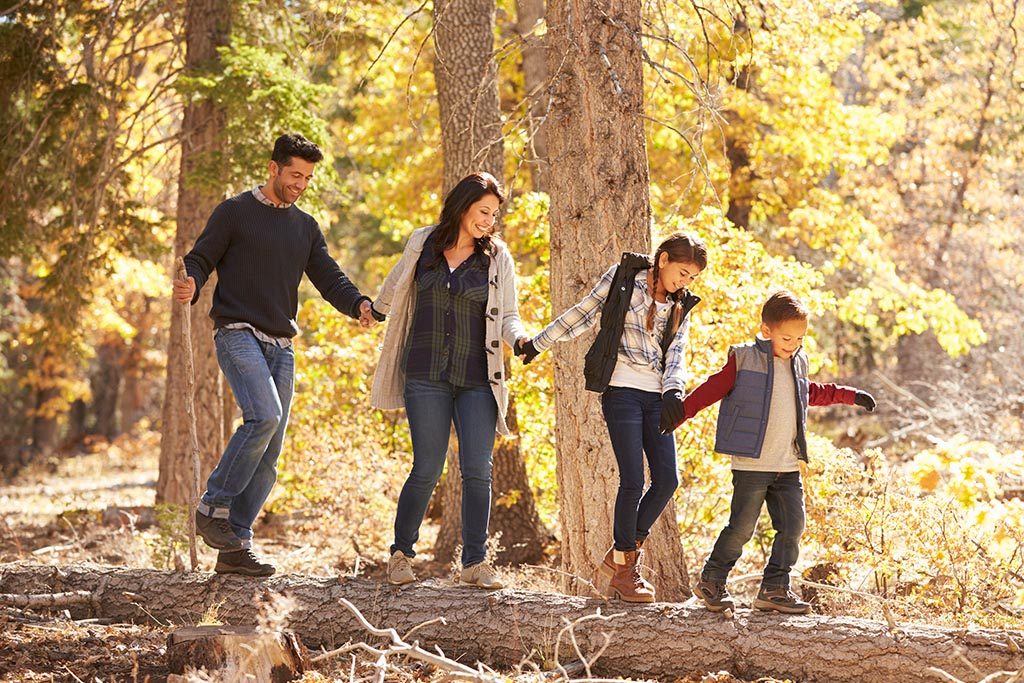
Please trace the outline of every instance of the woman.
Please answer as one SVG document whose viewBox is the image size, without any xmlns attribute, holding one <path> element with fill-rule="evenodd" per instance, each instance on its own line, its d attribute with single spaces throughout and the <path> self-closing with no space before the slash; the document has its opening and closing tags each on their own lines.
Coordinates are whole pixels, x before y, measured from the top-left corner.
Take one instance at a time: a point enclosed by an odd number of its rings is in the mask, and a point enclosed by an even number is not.
<svg viewBox="0 0 1024 683">
<path fill-rule="evenodd" d="M 602 408 L 619 472 L 619 485 L 614 510 L 613 544 L 597 571 L 609 594 L 629 602 L 654 602 L 656 589 L 639 575 L 639 549 L 678 485 L 675 446 L 671 432 L 682 420 L 682 394 L 686 378 L 685 353 L 689 325 L 688 314 L 700 299 L 686 289 L 707 265 L 707 247 L 698 237 L 678 232 L 660 243 L 653 256 L 626 252 L 619 263 L 609 268 L 586 297 L 551 322 L 538 336 L 516 349 L 525 364 L 555 343 L 577 337 L 595 324 L 600 316 L 601 331 L 588 351 L 584 369 L 587 389 L 601 393 Z M 650 487 L 644 492 L 644 454 L 650 468 Z"/>
<path fill-rule="evenodd" d="M 378 321 L 391 315 L 371 393 L 372 406 L 383 409 L 406 408 L 413 446 L 413 467 L 399 497 L 394 539 L 388 564 L 388 582 L 401 585 L 416 580 L 410 562 L 430 497 L 443 470 L 452 421 L 458 437 L 463 490 L 462 511 L 462 569 L 459 579 L 469 585 L 491 589 L 503 587 L 485 557 L 490 507 L 492 454 L 496 431 L 507 435 L 505 420 L 508 396 L 503 369 L 501 340 L 514 347 L 527 339 L 518 312 L 514 263 L 506 245 L 494 235 L 494 223 L 505 196 L 497 180 L 488 173 L 474 173 L 462 179 L 446 196 L 438 224 L 414 231 L 400 260 L 387 276 L 371 309 Z"/>
</svg>

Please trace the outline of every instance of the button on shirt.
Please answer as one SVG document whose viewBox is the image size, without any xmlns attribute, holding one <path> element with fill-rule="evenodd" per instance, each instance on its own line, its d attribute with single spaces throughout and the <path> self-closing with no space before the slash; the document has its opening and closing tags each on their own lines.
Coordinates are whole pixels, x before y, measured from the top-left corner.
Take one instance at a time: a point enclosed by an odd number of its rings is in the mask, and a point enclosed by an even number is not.
<svg viewBox="0 0 1024 683">
<path fill-rule="evenodd" d="M 486 256 L 475 252 L 452 271 L 444 259 L 433 267 L 428 267 L 435 258 L 435 239 L 432 235 L 426 242 L 416 266 L 415 280 L 416 300 L 412 325 L 405 350 L 405 370 L 407 379 L 445 381 L 458 387 L 487 385 L 487 352 L 485 348 L 485 320 L 488 291 L 488 261 Z"/>
</svg>

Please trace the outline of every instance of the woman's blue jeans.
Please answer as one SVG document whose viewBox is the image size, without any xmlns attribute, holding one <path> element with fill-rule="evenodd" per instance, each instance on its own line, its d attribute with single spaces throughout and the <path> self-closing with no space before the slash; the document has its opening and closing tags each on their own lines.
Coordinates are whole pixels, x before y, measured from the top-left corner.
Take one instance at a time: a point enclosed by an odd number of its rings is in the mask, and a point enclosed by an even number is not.
<svg viewBox="0 0 1024 683">
<path fill-rule="evenodd" d="M 409 557 L 415 556 L 414 546 L 432 493 L 443 471 L 451 426 L 454 421 L 459 446 L 459 458 L 462 480 L 462 563 L 465 568 L 485 560 L 491 495 L 492 453 L 496 434 L 497 405 L 490 386 L 456 387 L 447 382 L 407 380 L 404 394 L 413 447 L 413 466 L 399 497 L 395 523 L 395 540 L 390 552 L 401 551 Z"/>
</svg>

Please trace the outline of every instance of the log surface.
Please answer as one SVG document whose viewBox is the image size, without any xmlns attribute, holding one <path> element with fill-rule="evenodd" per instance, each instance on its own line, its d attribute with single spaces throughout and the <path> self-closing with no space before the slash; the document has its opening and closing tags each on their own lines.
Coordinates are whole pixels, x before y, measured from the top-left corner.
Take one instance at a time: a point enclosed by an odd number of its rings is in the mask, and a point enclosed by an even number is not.
<svg viewBox="0 0 1024 683">
<path fill-rule="evenodd" d="M 556 639 L 565 622 L 595 613 L 623 614 L 609 622 L 589 620 L 576 628 L 576 636 L 585 654 L 598 651 L 605 632 L 612 635 L 610 645 L 594 666 L 594 675 L 666 678 L 724 670 L 743 677 L 771 676 L 802 681 L 910 683 L 927 679 L 927 667 L 937 667 L 966 680 L 977 680 L 994 671 L 1024 669 L 1024 656 L 1017 644 L 1024 643 L 1024 633 L 976 629 L 964 630 L 903 623 L 895 633 L 882 621 L 820 615 L 785 615 L 738 609 L 733 619 L 706 611 L 702 606 L 670 603 L 635 605 L 562 595 L 510 589 L 488 592 L 432 580 L 400 588 L 367 579 L 332 578 L 286 575 L 257 579 L 200 572 L 178 572 L 85 565 L 58 567 L 17 563 L 0 565 L 0 593 L 52 593 L 77 590 L 92 592 L 100 614 L 89 605 L 70 609 L 80 615 L 179 625 L 194 624 L 215 603 L 217 618 L 227 624 L 256 624 L 259 606 L 269 594 L 286 594 L 295 606 L 286 624 L 309 648 L 334 648 L 350 640 L 375 643 L 338 599 L 348 598 L 374 626 L 395 628 L 400 634 L 442 615 L 448 624 L 434 623 L 417 630 L 414 637 L 426 648 L 440 647 L 447 656 L 468 663 L 478 660 L 492 666 L 513 666 L 528 658 L 545 669 L 553 668 Z M 563 636 L 559 658 L 563 665 L 575 659 L 571 646 Z"/>
</svg>

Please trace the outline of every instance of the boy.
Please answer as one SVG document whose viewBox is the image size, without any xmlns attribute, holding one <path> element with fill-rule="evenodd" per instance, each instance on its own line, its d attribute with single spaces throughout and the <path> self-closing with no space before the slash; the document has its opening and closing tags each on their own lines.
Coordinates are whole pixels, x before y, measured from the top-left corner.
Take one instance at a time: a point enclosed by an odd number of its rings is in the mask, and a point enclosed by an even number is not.
<svg viewBox="0 0 1024 683">
<path fill-rule="evenodd" d="M 872 412 L 876 403 L 870 394 L 853 388 L 808 381 L 808 361 L 801 348 L 808 325 L 809 312 L 805 304 L 788 290 L 773 293 L 763 307 L 760 334 L 753 342 L 731 347 L 726 365 L 684 399 L 684 421 L 715 402 L 722 400 L 716 434 L 715 451 L 732 456 L 733 492 L 729 522 L 719 536 L 704 566 L 696 592 L 712 612 L 735 607 L 726 587 L 726 578 L 741 554 L 743 545 L 752 537 L 762 505 L 766 504 L 776 534 L 757 598 L 753 601 L 753 608 L 797 614 L 809 613 L 812 606 L 798 598 L 789 588 L 789 574 L 798 557 L 805 516 L 799 461 L 808 461 L 805 430 L 807 405 L 856 404 Z"/>
</svg>

